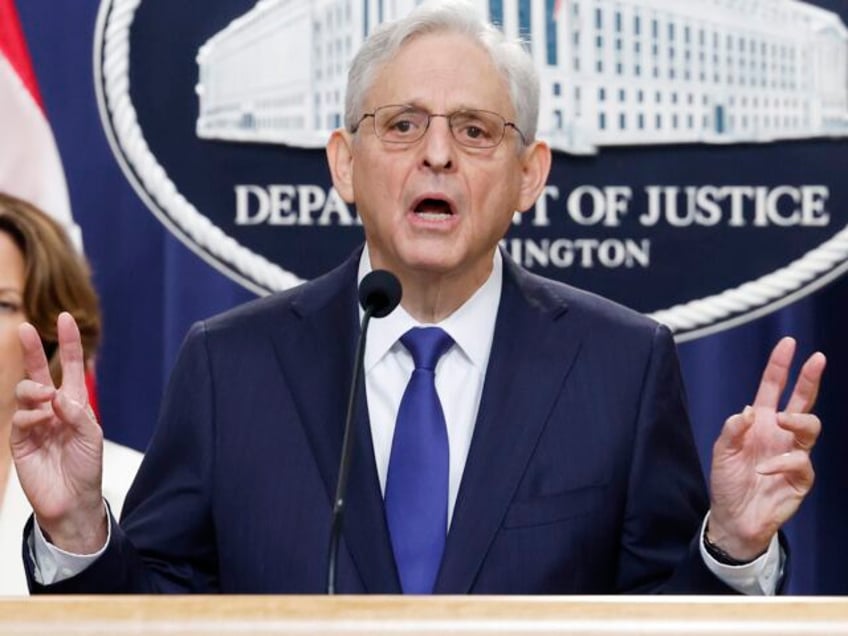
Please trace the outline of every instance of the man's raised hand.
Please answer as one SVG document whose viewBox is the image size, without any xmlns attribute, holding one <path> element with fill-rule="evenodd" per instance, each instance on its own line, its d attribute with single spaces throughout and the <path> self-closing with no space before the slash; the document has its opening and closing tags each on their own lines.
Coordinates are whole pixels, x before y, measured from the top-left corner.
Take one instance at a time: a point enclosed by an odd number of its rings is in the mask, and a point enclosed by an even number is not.
<svg viewBox="0 0 848 636">
<path fill-rule="evenodd" d="M 85 380 L 85 360 L 78 327 L 71 314 L 63 313 L 57 319 L 58 349 L 62 371 L 62 386 L 54 385 L 40 337 L 32 325 L 25 323 L 19 329 L 27 377 L 16 388 L 17 410 L 12 418 L 11 451 L 21 485 L 35 512 L 39 525 L 55 545 L 69 552 L 88 554 L 99 550 L 106 541 L 106 518 L 101 489 L 103 440 L 102 431 L 89 406 Z"/>
<path fill-rule="evenodd" d="M 779 410 L 780 400 L 786 386 L 795 348 L 795 340 L 784 337 L 774 348 L 765 369 L 753 404 L 727 420 L 714 446 L 711 476 L 711 512 L 708 531 L 708 540 L 738 560 L 751 560 L 766 550 L 773 535 L 796 511 L 814 483 L 814 473 L 810 453 L 820 433 L 821 424 L 817 416 L 810 413 L 815 403 L 826 362 L 823 354 L 816 352 L 804 364 L 784 410 Z"/>
</svg>

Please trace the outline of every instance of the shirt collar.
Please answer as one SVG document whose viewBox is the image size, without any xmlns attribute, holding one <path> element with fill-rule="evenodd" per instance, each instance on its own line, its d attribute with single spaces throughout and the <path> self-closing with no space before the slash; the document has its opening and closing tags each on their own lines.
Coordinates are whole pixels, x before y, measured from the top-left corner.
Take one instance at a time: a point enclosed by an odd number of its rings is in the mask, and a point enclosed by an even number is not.
<svg viewBox="0 0 848 636">
<path fill-rule="evenodd" d="M 435 325 L 447 332 L 470 362 L 483 373 L 487 364 L 492 342 L 496 317 L 501 294 L 503 265 L 500 250 L 496 249 L 494 253 L 492 271 L 487 279 L 468 300 L 449 316 Z M 364 368 L 366 373 L 394 348 L 403 346 L 399 343 L 399 338 L 411 328 L 426 325 L 415 320 L 401 305 L 386 317 L 372 320 L 370 324 L 364 360 Z M 372 270 L 367 244 L 359 261 L 358 282 Z M 360 320 L 364 312 L 360 309 Z"/>
</svg>

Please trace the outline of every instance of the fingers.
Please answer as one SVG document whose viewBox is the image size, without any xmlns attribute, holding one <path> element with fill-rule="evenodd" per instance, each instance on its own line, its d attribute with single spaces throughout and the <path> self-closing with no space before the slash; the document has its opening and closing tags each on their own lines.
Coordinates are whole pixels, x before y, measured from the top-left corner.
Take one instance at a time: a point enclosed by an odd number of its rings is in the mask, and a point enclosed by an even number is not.
<svg viewBox="0 0 848 636">
<path fill-rule="evenodd" d="M 821 429 L 821 424 L 819 418 L 810 414 L 786 413 L 779 413 L 777 422 L 780 427 L 794 434 L 794 449 L 767 459 L 759 463 L 756 468 L 757 472 L 762 475 L 783 475 L 790 484 L 799 494 L 803 495 L 812 487 L 814 479 L 814 471 L 810 457 L 810 452 L 816 441 Z"/>
<path fill-rule="evenodd" d="M 72 399 L 82 403 L 87 403 L 87 392 L 85 384 L 85 359 L 79 329 L 71 314 L 62 311 L 57 320 L 57 327 L 60 359 L 62 368 L 62 390 L 68 394 Z"/>
<path fill-rule="evenodd" d="M 812 414 L 792 413 L 783 412 L 778 414 L 778 425 L 785 430 L 790 431 L 794 436 L 794 444 L 796 448 L 809 452 L 815 444 L 821 431 L 821 423 L 818 417 Z"/>
<path fill-rule="evenodd" d="M 72 397 L 63 389 L 58 390 L 52 387 L 48 387 L 30 380 L 23 380 L 17 386 L 15 392 L 18 408 L 13 417 L 13 425 L 23 429 L 40 424 L 44 424 L 56 417 L 64 424 L 78 431 L 83 431 L 92 425 L 100 427 L 86 401 L 80 402 Z"/>
<path fill-rule="evenodd" d="M 12 418 L 13 431 L 25 432 L 35 427 L 48 424 L 54 418 L 52 411 L 41 409 L 35 410 L 19 410 L 15 412 Z"/>
<path fill-rule="evenodd" d="M 29 323 L 22 323 L 18 329 L 18 333 L 23 352 L 24 365 L 26 374 L 30 379 L 42 385 L 53 387 L 53 382 L 50 374 L 48 361 L 39 335 L 34 326 Z"/>
<path fill-rule="evenodd" d="M 815 444 L 821 431 L 821 423 L 819 418 L 814 414 L 779 412 L 777 416 L 777 423 L 779 427 L 791 433 L 794 437 L 793 444 L 795 448 L 809 452 Z M 756 411 L 750 406 L 746 406 L 742 413 L 736 414 L 727 419 L 720 435 L 715 444 L 724 449 L 731 449 L 743 446 L 746 434 L 754 423 L 756 418 Z"/>
<path fill-rule="evenodd" d="M 759 407 L 766 407 L 777 411 L 781 395 L 786 386 L 790 369 L 796 346 L 794 339 L 787 337 L 780 340 L 773 350 L 765 369 L 753 405 Z M 822 353 L 816 352 L 806 361 L 802 367 L 785 410 L 794 413 L 806 413 L 812 410 L 817 397 L 826 363 L 826 358 Z"/>
<path fill-rule="evenodd" d="M 815 473 L 808 453 L 801 450 L 795 450 L 772 457 L 760 463 L 757 467 L 757 472 L 762 475 L 782 475 L 799 494 L 803 495 L 808 492 L 814 483 Z"/>
<path fill-rule="evenodd" d="M 62 388 L 73 400 L 87 404 L 87 392 L 85 382 L 85 359 L 79 329 L 73 317 L 68 312 L 62 312 L 57 318 L 57 328 L 60 360 L 62 367 Z M 54 387 L 49 368 L 49 364 L 38 332 L 30 323 L 23 323 L 19 328 L 19 338 L 22 346 L 26 376 L 32 380 L 47 387 Z"/>
<path fill-rule="evenodd" d="M 750 406 L 746 406 L 742 413 L 735 414 L 727 419 L 716 442 L 716 447 L 731 449 L 735 447 L 741 447 L 743 443 L 746 432 L 750 429 L 755 420 L 755 410 Z"/>
<path fill-rule="evenodd" d="M 56 420 L 78 431 L 83 432 L 91 426 L 99 426 L 89 406 L 74 400 L 61 390 L 55 392 L 50 404 L 51 409 L 39 408 L 18 409 L 13 416 L 13 424 L 23 428 Z"/>
<path fill-rule="evenodd" d="M 777 410 L 781 395 L 786 385 L 790 368 L 796 345 L 795 340 L 790 337 L 783 337 L 773 349 L 762 376 L 761 381 L 753 405 L 757 407 L 764 407 Z"/>
<path fill-rule="evenodd" d="M 23 350 L 25 371 L 29 378 L 18 383 L 15 392 L 18 409 L 13 418 L 13 424 L 17 432 L 25 435 L 27 430 L 40 425 L 59 422 L 80 432 L 99 426 L 90 410 L 85 382 L 85 360 L 79 330 L 72 316 L 65 311 L 57 318 L 57 327 L 60 359 L 63 373 L 62 389 L 55 388 L 50 374 L 48 361 L 40 338 L 35 328 L 29 322 L 19 326 L 19 337 Z"/>
<path fill-rule="evenodd" d="M 87 402 L 88 401 L 81 402 L 68 395 L 64 390 L 59 390 L 52 402 L 53 409 L 60 420 L 76 429 L 78 432 L 85 433 L 87 429 L 93 425 L 98 428 L 99 426 Z"/>
<path fill-rule="evenodd" d="M 816 352 L 807 359 L 800 372 L 791 396 L 785 410 L 791 413 L 807 413 L 811 411 L 816 401 L 826 363 L 826 358 L 822 353 Z"/>
<path fill-rule="evenodd" d="M 36 409 L 45 405 L 51 401 L 56 393 L 56 389 L 52 386 L 47 386 L 34 381 L 25 379 L 18 383 L 15 391 L 15 395 L 19 409 Z"/>
</svg>

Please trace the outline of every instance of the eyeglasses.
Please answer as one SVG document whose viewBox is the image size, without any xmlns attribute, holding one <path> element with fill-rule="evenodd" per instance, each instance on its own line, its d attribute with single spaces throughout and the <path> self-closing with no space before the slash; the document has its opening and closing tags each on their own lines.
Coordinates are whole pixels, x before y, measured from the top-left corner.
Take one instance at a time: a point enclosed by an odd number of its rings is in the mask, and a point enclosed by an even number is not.
<svg viewBox="0 0 848 636">
<path fill-rule="evenodd" d="M 524 136 L 514 123 L 507 121 L 500 115 L 491 111 L 472 109 L 460 110 L 447 114 L 435 114 L 411 105 L 387 105 L 376 108 L 372 113 L 364 113 L 352 131 L 357 132 L 365 118 L 373 117 L 375 134 L 383 142 L 394 144 L 411 144 L 423 138 L 433 117 L 446 117 L 452 137 L 461 145 L 469 148 L 480 149 L 492 148 L 498 146 L 504 138 L 507 127 L 513 128 L 525 143 Z"/>
</svg>

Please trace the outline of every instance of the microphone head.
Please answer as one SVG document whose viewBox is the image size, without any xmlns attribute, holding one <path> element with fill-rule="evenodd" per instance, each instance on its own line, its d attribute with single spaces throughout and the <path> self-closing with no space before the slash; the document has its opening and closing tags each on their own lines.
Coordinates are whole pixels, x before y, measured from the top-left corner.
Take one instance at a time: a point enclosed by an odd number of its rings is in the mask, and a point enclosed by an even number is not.
<svg viewBox="0 0 848 636">
<path fill-rule="evenodd" d="M 364 277 L 359 286 L 359 299 L 363 309 L 372 309 L 371 315 L 376 318 L 385 317 L 395 309 L 401 300 L 402 294 L 401 284 L 396 276 L 387 270 L 373 270 Z"/>
</svg>

